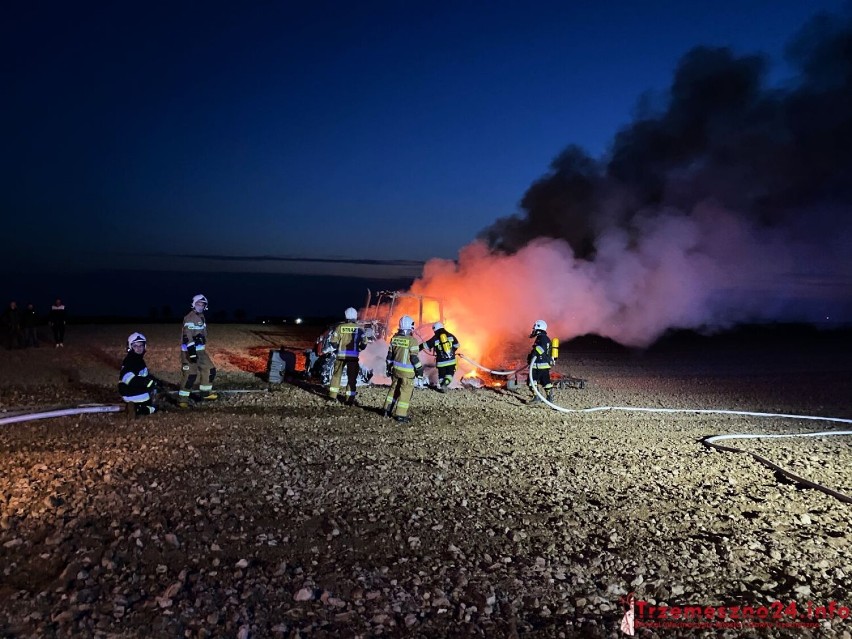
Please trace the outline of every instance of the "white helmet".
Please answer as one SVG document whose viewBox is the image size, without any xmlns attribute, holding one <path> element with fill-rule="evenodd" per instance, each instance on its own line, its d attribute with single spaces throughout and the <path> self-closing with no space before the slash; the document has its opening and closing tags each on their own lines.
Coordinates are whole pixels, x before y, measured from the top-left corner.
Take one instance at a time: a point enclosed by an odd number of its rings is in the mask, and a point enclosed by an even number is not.
<svg viewBox="0 0 852 639">
<path fill-rule="evenodd" d="M 546 331 L 547 329 L 547 323 L 543 320 L 538 320 L 534 323 L 533 328 L 533 332 L 538 331 Z"/>
<path fill-rule="evenodd" d="M 440 322 L 435 322 L 432 327 L 433 331 L 437 331 L 440 329 L 444 328 L 444 327 L 443 323 L 439 321 Z"/>
<path fill-rule="evenodd" d="M 345 310 L 344 315 L 346 320 L 351 320 L 353 321 L 357 319 L 357 311 L 354 307 L 350 307 Z"/>
<path fill-rule="evenodd" d="M 202 294 L 197 294 L 192 299 L 192 305 L 193 309 L 198 303 L 203 303 L 205 311 L 208 306 L 208 301 L 206 297 Z"/>
<path fill-rule="evenodd" d="M 133 332 L 127 339 L 127 346 L 128 350 L 131 350 L 134 343 L 141 343 L 146 346 L 147 341 L 144 335 L 138 332 Z"/>
<path fill-rule="evenodd" d="M 399 329 L 403 331 L 413 331 L 414 327 L 414 320 L 408 315 L 403 315 L 399 321 Z"/>
</svg>

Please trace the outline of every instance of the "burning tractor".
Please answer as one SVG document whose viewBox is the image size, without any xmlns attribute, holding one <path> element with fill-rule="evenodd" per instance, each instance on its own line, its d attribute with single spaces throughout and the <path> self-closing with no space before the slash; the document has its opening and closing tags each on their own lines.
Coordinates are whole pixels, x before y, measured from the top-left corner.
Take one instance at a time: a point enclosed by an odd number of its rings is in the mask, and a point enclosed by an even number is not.
<svg viewBox="0 0 852 639">
<path fill-rule="evenodd" d="M 434 322 L 444 320 L 443 311 L 443 301 L 438 298 L 413 294 L 401 291 L 378 291 L 373 299 L 373 293 L 368 289 L 364 309 L 360 312 L 357 322 L 365 331 L 369 342 L 388 341 L 395 331 L 394 319 L 404 314 L 410 315 L 415 321 L 415 333 L 421 328 Z M 306 362 L 305 371 L 307 377 L 319 380 L 325 386 L 329 385 L 334 369 L 335 353 L 330 341 L 331 335 L 335 325 L 330 325 L 317 339 L 313 348 L 305 351 Z M 373 377 L 373 369 L 365 364 L 362 352 L 361 362 L 357 385 L 368 385 Z M 342 384 L 347 384 L 347 376 L 344 368 Z M 384 363 L 382 354 L 382 368 Z"/>
</svg>

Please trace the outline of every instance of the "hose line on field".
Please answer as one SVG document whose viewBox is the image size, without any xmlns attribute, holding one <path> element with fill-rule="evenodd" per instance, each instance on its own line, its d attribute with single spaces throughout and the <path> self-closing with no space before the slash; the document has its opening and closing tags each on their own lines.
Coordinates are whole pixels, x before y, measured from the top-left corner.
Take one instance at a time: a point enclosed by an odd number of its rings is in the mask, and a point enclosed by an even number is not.
<svg viewBox="0 0 852 639">
<path fill-rule="evenodd" d="M 495 375 L 508 376 L 515 374 L 529 367 L 528 364 L 512 371 L 496 370 L 490 369 L 460 353 L 458 353 L 458 357 L 468 362 L 477 368 Z"/>
<path fill-rule="evenodd" d="M 28 421 L 42 419 L 80 414 L 95 413 L 120 412 L 125 408 L 121 405 L 84 405 L 70 408 L 40 412 L 31 412 L 8 417 L 4 418 L 0 418 L 0 425 L 3 425 Z"/>
<path fill-rule="evenodd" d="M 722 451 L 744 453 L 748 454 L 760 463 L 798 483 L 823 492 L 845 503 L 852 503 L 852 497 L 840 492 L 799 476 L 781 467 L 758 454 L 735 447 L 719 445 L 717 441 L 732 439 L 768 439 L 802 437 L 822 437 L 852 435 L 852 430 L 785 434 L 732 434 L 711 436 L 702 440 L 702 445 Z M 564 413 L 588 413 L 608 410 L 621 411 L 665 413 L 722 414 L 730 415 L 808 420 L 852 424 L 852 419 L 818 416 L 712 409 L 682 409 L 635 407 L 620 407 L 614 406 L 573 409 L 561 407 L 549 401 L 541 392 L 537 383 L 531 381 L 530 386 L 539 400 L 551 408 Z"/>
<path fill-rule="evenodd" d="M 120 412 L 124 410 L 124 405 L 81 404 L 73 407 L 64 408 L 50 407 L 47 411 L 42 407 L 27 409 L 17 409 L 8 413 L 6 417 L 0 418 L 0 425 L 19 423 L 29 421 L 82 414 Z M 266 393 L 269 389 L 223 389 L 215 392 L 224 394 L 247 393 Z"/>
</svg>

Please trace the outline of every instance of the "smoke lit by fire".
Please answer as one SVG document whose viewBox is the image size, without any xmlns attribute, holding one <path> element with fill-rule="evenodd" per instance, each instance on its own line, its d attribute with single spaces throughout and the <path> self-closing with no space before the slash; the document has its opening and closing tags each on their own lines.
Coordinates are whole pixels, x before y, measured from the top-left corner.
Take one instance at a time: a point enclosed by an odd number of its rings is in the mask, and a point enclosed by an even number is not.
<svg viewBox="0 0 852 639">
<path fill-rule="evenodd" d="M 815 19 L 789 47 L 791 61 L 800 74 L 794 87 L 766 87 L 764 60 L 757 56 L 736 57 L 730 50 L 697 48 L 682 58 L 662 107 L 647 111 L 617 135 L 606 158 L 596 160 L 571 146 L 553 161 L 550 171 L 530 187 L 521 202 L 522 214 L 500 220 L 460 252 L 458 261 L 431 260 L 410 291 L 445 299 L 446 327 L 459 337 L 465 355 L 492 361 L 529 348 L 528 334 L 535 319 L 547 320 L 550 335 L 564 339 L 592 332 L 628 345 L 645 346 L 671 328 L 713 330 L 748 321 L 849 321 L 852 314 L 852 260 L 848 259 L 852 236 L 852 21 L 835 17 Z"/>
</svg>

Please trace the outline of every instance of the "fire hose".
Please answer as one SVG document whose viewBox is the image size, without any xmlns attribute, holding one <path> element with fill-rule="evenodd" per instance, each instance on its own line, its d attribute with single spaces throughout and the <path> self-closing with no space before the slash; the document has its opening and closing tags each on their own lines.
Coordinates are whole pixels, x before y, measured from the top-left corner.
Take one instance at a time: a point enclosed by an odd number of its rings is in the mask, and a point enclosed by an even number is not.
<svg viewBox="0 0 852 639">
<path fill-rule="evenodd" d="M 27 409 L 18 409 L 7 412 L 5 417 L 0 417 L 0 425 L 4 425 L 29 421 L 82 414 L 120 412 L 124 410 L 124 405 L 82 404 L 77 406 L 64 408 L 50 407 L 47 411 L 41 408 Z M 224 389 L 215 391 L 219 393 L 245 393 L 268 392 L 267 389 Z"/>
<path fill-rule="evenodd" d="M 760 463 L 798 483 L 825 493 L 845 503 L 852 503 L 852 497 L 845 494 L 799 476 L 781 467 L 758 454 L 738 448 L 716 444 L 715 442 L 730 439 L 767 439 L 801 437 L 824 437 L 846 435 L 852 435 L 852 430 L 844 431 L 829 431 L 776 435 L 778 434 L 739 434 L 717 435 L 703 439 L 701 444 L 721 451 L 747 453 Z M 550 408 L 565 413 L 586 413 L 610 410 L 639 412 L 717 414 L 762 417 L 772 417 L 788 419 L 797 419 L 852 424 L 852 419 L 830 417 L 713 409 L 683 409 L 609 406 L 580 409 L 572 409 L 561 407 L 549 401 L 541 392 L 535 382 L 531 381 L 530 386 L 537 397 Z"/>
<path fill-rule="evenodd" d="M 475 361 L 459 353 L 457 355 L 477 368 L 490 373 L 494 375 L 507 376 L 515 374 L 529 367 L 528 364 L 512 371 L 494 370 L 490 369 Z"/>
<path fill-rule="evenodd" d="M 85 405 L 69 408 L 39 412 L 21 412 L 11 417 L 0 418 L 0 425 L 2 425 L 47 418 L 81 414 L 94 413 L 119 412 L 123 410 L 123 406 L 119 405 L 99 405 Z"/>
</svg>

